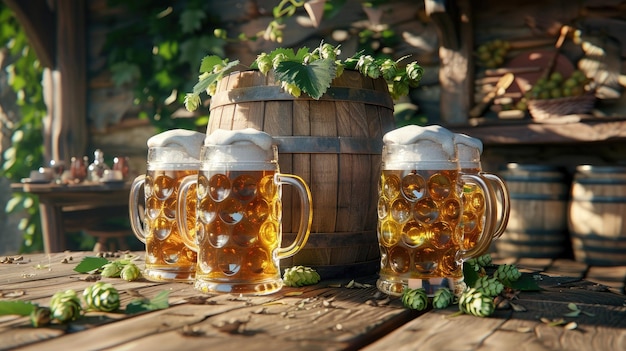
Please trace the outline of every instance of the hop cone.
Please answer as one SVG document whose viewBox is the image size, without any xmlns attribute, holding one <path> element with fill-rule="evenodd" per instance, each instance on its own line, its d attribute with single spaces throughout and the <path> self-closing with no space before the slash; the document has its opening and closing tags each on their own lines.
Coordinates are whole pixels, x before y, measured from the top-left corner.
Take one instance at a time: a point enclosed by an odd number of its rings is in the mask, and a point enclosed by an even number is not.
<svg viewBox="0 0 626 351">
<path fill-rule="evenodd" d="M 61 291 L 56 293 L 51 297 L 50 308 L 53 318 L 63 323 L 66 322 L 76 320 L 80 316 L 82 311 L 81 302 L 75 291 L 70 289 L 71 290 Z"/>
<path fill-rule="evenodd" d="M 454 295 L 450 289 L 443 287 L 445 288 L 441 288 L 436 291 L 433 297 L 433 306 L 438 309 L 442 309 L 447 307 L 452 303 L 454 299 Z"/>
<path fill-rule="evenodd" d="M 110 312 L 118 309 L 120 305 L 119 293 L 115 287 L 110 283 L 102 282 L 98 282 L 88 287 L 83 292 L 83 297 L 85 300 L 86 304 L 89 309 L 97 310 L 106 312 Z"/>
<path fill-rule="evenodd" d="M 141 276 L 141 272 L 139 268 L 133 263 L 132 263 L 125 264 L 120 273 L 120 277 L 125 280 L 128 281 L 132 281 L 137 279 Z"/>
<path fill-rule="evenodd" d="M 31 312 L 30 317 L 30 319 L 32 326 L 37 327 L 44 326 L 49 324 L 52 318 L 50 309 L 46 307 L 37 307 Z"/>
<path fill-rule="evenodd" d="M 108 277 L 112 278 L 119 277 L 121 271 L 123 267 L 123 264 L 119 262 L 115 261 L 106 264 L 102 266 L 102 270 L 101 275 L 104 277 Z"/>
<path fill-rule="evenodd" d="M 484 294 L 482 291 L 472 288 L 464 291 L 461 295 L 459 301 L 459 307 L 460 311 L 464 313 L 469 314 L 480 317 L 485 317 L 489 316 L 494 313 L 495 308 L 495 304 L 493 298 Z"/>
<path fill-rule="evenodd" d="M 490 254 L 485 254 L 476 258 L 476 262 L 482 267 L 485 267 L 492 264 L 492 258 Z"/>
<path fill-rule="evenodd" d="M 313 269 L 309 267 L 299 266 L 292 266 L 294 267 L 287 268 L 284 273 L 283 280 L 286 286 L 296 287 L 300 287 L 306 285 L 312 285 L 318 283 L 321 279 L 318 273 Z"/>
<path fill-rule="evenodd" d="M 478 278 L 474 284 L 474 288 L 482 292 L 486 295 L 493 297 L 497 296 L 503 290 L 504 286 L 499 280 L 495 278 L 491 278 L 487 276 L 483 276 Z"/>
<path fill-rule="evenodd" d="M 507 264 L 502 264 L 504 265 L 499 265 L 497 269 L 494 273 L 494 277 L 504 283 L 516 281 L 521 277 L 521 273 L 519 271 L 515 266 Z"/>
<path fill-rule="evenodd" d="M 428 302 L 428 298 L 426 292 L 423 288 L 411 289 L 406 288 L 404 291 L 401 299 L 404 306 L 408 308 L 413 309 L 420 311 L 426 309 Z"/>
</svg>

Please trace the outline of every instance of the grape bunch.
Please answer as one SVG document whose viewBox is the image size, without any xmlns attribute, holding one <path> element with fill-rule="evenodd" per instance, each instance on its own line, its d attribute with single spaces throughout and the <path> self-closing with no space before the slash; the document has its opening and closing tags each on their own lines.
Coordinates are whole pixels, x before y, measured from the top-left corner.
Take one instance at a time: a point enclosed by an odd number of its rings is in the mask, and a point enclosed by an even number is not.
<svg viewBox="0 0 626 351">
<path fill-rule="evenodd" d="M 489 68 L 493 68 L 501 66 L 504 62 L 507 54 L 510 48 L 510 42 L 500 39 L 495 39 L 490 41 L 489 41 L 482 44 L 477 47 L 475 54 L 477 58 L 480 65 Z"/>
<path fill-rule="evenodd" d="M 567 97 L 582 96 L 587 90 L 587 86 L 590 81 L 581 70 L 575 70 L 569 77 L 565 77 L 559 72 L 552 72 L 549 77 L 543 77 L 538 80 L 527 94 L 526 98 L 533 99 L 553 99 Z"/>
</svg>

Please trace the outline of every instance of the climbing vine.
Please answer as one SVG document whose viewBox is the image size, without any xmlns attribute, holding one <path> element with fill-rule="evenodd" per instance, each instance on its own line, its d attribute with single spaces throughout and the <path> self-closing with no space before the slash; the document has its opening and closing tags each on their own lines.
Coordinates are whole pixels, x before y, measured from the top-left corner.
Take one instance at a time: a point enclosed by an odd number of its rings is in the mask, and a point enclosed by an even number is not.
<svg viewBox="0 0 626 351">
<path fill-rule="evenodd" d="M 15 60 L 5 67 L 8 85 L 12 88 L 15 94 L 20 116 L 14 120 L 3 118 L 1 122 L 4 133 L 11 136 L 11 144 L 1 155 L 2 165 L 0 172 L 0 176 L 5 177 L 15 182 L 28 175 L 30 170 L 39 168 L 43 161 L 43 119 L 46 113 L 41 83 L 43 69 L 34 51 L 29 45 L 26 35 L 11 11 L 0 1 L 0 48 L 6 55 Z M 26 193 L 13 193 L 11 200 L 7 203 L 5 211 L 9 214 L 25 211 L 28 215 L 19 222 L 19 229 L 23 234 L 24 238 L 21 250 L 25 252 L 39 251 L 43 248 L 39 215 L 39 210 L 37 197 Z"/>
</svg>

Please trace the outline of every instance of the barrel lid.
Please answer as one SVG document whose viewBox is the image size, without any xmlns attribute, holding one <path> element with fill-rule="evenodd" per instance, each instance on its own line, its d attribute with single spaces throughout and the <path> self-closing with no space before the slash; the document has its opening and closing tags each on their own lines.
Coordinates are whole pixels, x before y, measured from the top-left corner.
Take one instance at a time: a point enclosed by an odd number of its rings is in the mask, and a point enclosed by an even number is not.
<svg viewBox="0 0 626 351">
<path fill-rule="evenodd" d="M 576 171 L 580 173 L 607 173 L 626 174 L 626 166 L 614 166 L 596 165 L 592 165 L 586 164 L 584 165 L 580 165 L 576 167 Z"/>
<path fill-rule="evenodd" d="M 536 172 L 549 171 L 561 171 L 560 167 L 551 165 L 535 164 L 528 164 L 512 163 L 508 163 L 507 166 L 507 170 L 513 171 L 516 170 Z"/>
</svg>

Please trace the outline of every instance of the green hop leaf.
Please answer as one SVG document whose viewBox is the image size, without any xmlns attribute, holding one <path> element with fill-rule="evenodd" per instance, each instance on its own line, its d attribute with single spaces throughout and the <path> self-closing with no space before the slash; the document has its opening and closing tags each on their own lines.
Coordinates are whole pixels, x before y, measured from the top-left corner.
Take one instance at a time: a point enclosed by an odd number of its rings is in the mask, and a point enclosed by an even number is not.
<svg viewBox="0 0 626 351">
<path fill-rule="evenodd" d="M 279 63 L 275 68 L 276 77 L 279 81 L 294 85 L 298 87 L 304 92 L 313 98 L 318 99 L 327 91 L 336 75 L 336 64 L 334 60 L 324 59 L 319 59 L 306 65 L 295 61 L 284 61 Z"/>
<path fill-rule="evenodd" d="M 81 261 L 73 270 L 79 273 L 86 273 L 94 271 L 99 269 L 109 262 L 106 258 L 98 257 L 84 257 Z"/>
<path fill-rule="evenodd" d="M 146 311 L 150 311 L 169 308 L 169 304 L 168 300 L 169 292 L 164 290 L 160 292 L 157 296 L 152 299 L 145 299 L 147 298 L 133 300 L 126 306 L 125 313 L 128 314 L 133 314 Z"/>
</svg>

